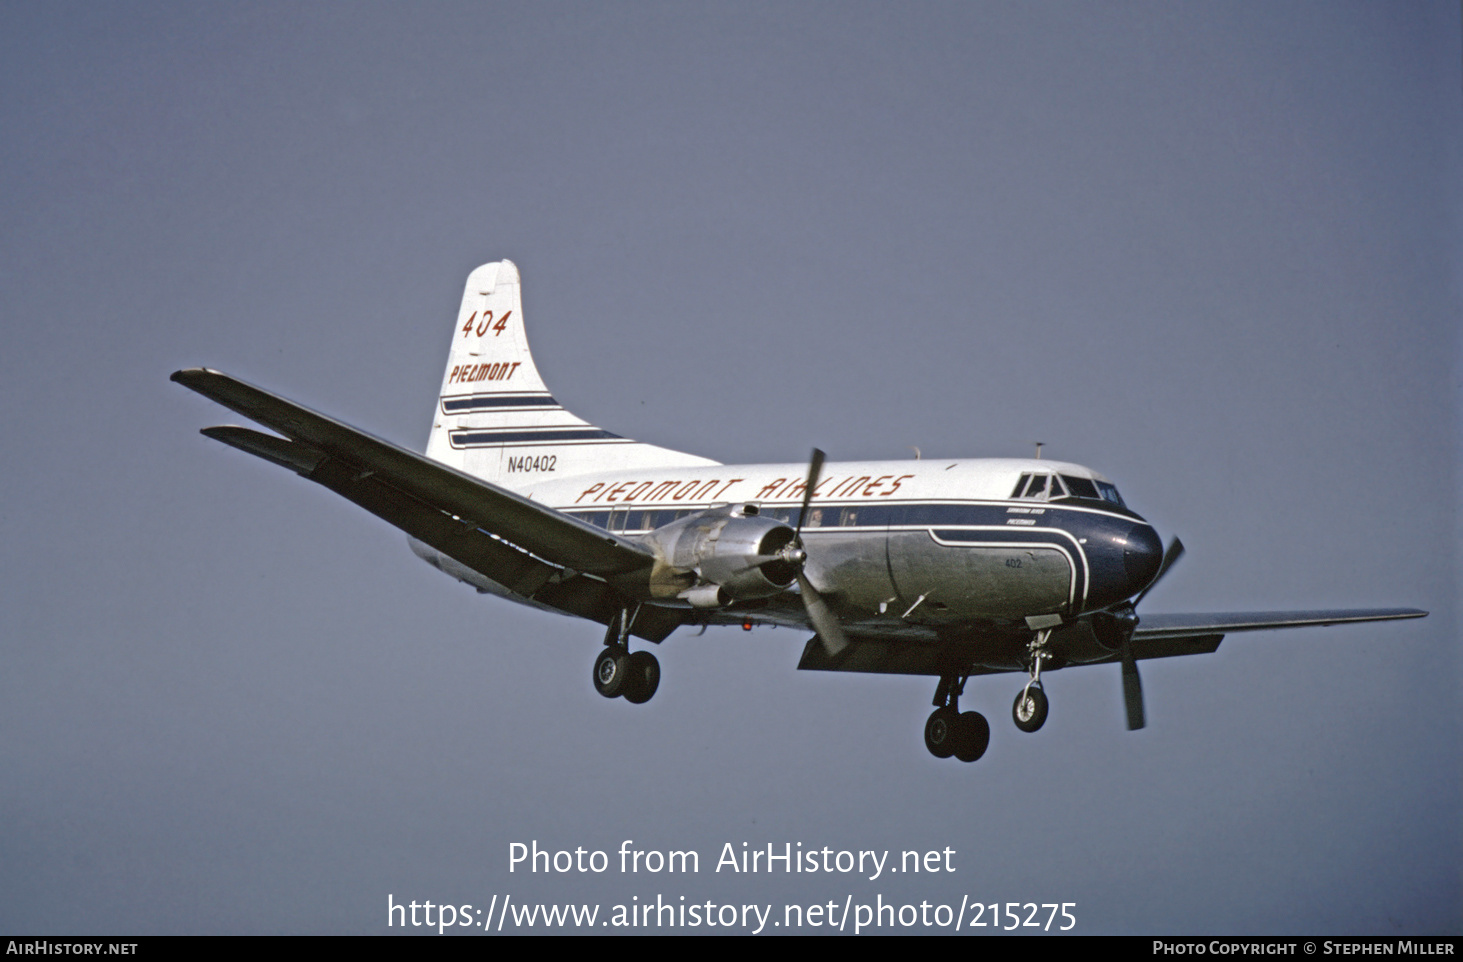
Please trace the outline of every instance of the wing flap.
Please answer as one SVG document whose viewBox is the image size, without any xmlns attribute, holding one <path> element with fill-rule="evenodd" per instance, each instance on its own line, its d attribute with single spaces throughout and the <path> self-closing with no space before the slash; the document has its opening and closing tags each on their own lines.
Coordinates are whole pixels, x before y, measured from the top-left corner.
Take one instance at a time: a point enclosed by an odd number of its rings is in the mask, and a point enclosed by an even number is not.
<svg viewBox="0 0 1463 962">
<path fill-rule="evenodd" d="M 1003 669 L 995 669 L 978 666 L 972 667 L 949 646 L 937 640 L 915 640 L 866 636 L 849 638 L 847 645 L 835 655 L 830 655 L 816 634 L 807 642 L 797 667 L 801 670 L 836 671 L 887 674 L 929 675 L 960 674 L 971 675 L 1001 673 Z"/>
<path fill-rule="evenodd" d="M 479 529 L 533 555 L 574 571 L 609 577 L 650 567 L 654 557 L 648 548 L 537 503 L 221 373 L 206 369 L 176 371 L 170 379 L 286 436 L 288 442 L 242 428 L 211 428 L 205 434 L 299 472 L 352 500 L 405 530 L 411 530 L 394 518 L 411 517 L 413 526 L 460 522 L 468 529 Z M 444 522 L 435 521 L 376 489 L 389 488 L 419 502 L 422 509 L 443 514 Z M 353 494 L 352 478 L 377 482 L 359 489 L 360 501 Z M 413 535 L 444 551 L 429 538 Z M 482 551 L 497 555 L 497 549 L 485 546 Z M 379 502 L 385 514 L 366 502 Z M 475 565 L 449 551 L 465 564 Z"/>
<path fill-rule="evenodd" d="M 1134 658 L 1139 661 L 1161 658 L 1214 653 L 1224 637 L 1221 633 L 1168 638 L 1133 639 L 1131 645 Z M 1106 661 L 1117 662 L 1121 659 L 1115 654 Z"/>
</svg>

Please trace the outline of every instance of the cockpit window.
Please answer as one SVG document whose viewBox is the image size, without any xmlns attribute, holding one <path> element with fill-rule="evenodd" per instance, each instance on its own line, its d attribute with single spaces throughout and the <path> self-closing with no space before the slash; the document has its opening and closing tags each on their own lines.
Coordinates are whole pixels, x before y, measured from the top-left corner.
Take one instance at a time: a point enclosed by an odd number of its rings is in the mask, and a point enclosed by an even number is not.
<svg viewBox="0 0 1463 962">
<path fill-rule="evenodd" d="M 1115 486 L 1108 482 L 1068 475 L 1057 475 L 1022 473 L 1011 495 L 1012 499 L 1054 500 L 1070 497 L 1104 501 L 1122 507 L 1126 506 Z"/>
<path fill-rule="evenodd" d="M 1051 475 L 1043 474 L 1023 474 L 1018 482 L 1012 498 L 1019 498 L 1045 500 L 1048 498 L 1048 483 L 1055 480 Z"/>
<path fill-rule="evenodd" d="M 1038 474 L 1033 476 L 1031 483 L 1028 487 L 1025 497 L 1030 498 L 1044 499 L 1048 496 L 1049 484 L 1051 477 L 1047 475 Z"/>
<path fill-rule="evenodd" d="M 1099 498 L 1098 490 L 1091 480 L 1083 478 L 1063 475 L 1062 478 L 1071 494 L 1076 497 L 1095 499 Z"/>
<path fill-rule="evenodd" d="M 1124 503 L 1115 486 L 1109 483 L 1101 481 L 1096 481 L 1095 483 L 1101 496 L 1103 499 L 1119 506 L 1124 506 Z"/>
</svg>

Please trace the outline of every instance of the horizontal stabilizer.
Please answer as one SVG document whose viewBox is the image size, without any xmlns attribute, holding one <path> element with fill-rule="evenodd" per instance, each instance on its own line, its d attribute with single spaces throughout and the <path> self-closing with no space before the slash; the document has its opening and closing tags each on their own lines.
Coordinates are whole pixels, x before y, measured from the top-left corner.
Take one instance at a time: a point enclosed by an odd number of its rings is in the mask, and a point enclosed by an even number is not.
<svg viewBox="0 0 1463 962">
<path fill-rule="evenodd" d="M 296 472 L 307 477 L 318 467 L 324 456 L 321 452 L 292 441 L 242 427 L 228 426 L 220 426 L 201 429 L 202 434 Z"/>
</svg>

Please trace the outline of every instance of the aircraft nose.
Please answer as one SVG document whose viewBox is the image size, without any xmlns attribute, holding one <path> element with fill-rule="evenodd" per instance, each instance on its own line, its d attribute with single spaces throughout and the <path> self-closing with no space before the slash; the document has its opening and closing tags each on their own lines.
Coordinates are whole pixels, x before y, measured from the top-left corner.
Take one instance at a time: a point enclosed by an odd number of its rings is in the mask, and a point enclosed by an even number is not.
<svg viewBox="0 0 1463 962">
<path fill-rule="evenodd" d="M 1126 536 L 1126 544 L 1123 554 L 1123 562 L 1131 593 L 1136 593 L 1149 585 L 1158 573 L 1163 555 L 1162 543 L 1152 526 L 1145 524 L 1134 524 Z"/>
</svg>

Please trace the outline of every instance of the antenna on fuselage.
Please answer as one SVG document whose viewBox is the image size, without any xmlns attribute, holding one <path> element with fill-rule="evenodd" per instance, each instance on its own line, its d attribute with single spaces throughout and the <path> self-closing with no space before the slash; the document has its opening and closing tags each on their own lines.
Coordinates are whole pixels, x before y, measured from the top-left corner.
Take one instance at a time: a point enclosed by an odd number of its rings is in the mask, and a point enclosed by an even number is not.
<svg viewBox="0 0 1463 962">
<path fill-rule="evenodd" d="M 916 460 L 921 460 L 921 452 L 919 447 L 912 445 L 908 446 L 914 451 Z"/>
<path fill-rule="evenodd" d="M 1036 450 L 1035 457 L 1037 460 L 1041 459 L 1041 452 L 1045 442 L 1041 442 L 1037 441 L 1039 442 L 1034 442 Z"/>
</svg>

